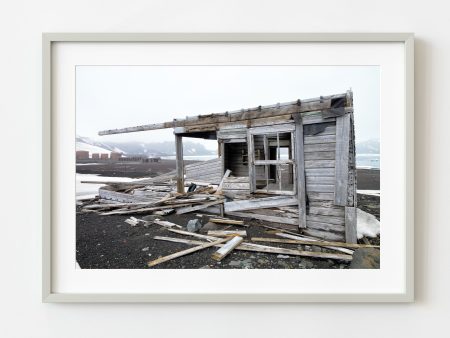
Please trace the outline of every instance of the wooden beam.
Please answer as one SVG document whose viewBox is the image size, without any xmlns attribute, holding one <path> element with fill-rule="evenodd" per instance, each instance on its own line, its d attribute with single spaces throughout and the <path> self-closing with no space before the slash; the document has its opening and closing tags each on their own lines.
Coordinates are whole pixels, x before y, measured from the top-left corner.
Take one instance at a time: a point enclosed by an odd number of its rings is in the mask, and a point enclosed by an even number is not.
<svg viewBox="0 0 450 338">
<path fill-rule="evenodd" d="M 195 211 L 200 210 L 219 204 L 223 204 L 224 200 L 216 200 L 218 201 L 214 201 L 197 205 L 193 206 L 185 207 L 177 209 L 176 212 L 178 214 L 183 214 Z"/>
<path fill-rule="evenodd" d="M 315 243 L 322 243 L 326 241 L 322 240 L 321 240 L 301 235 L 293 235 L 289 233 L 276 233 L 277 236 L 294 240 L 304 240 Z M 353 252 L 348 249 L 336 246 L 325 246 L 326 248 L 334 250 L 343 252 L 347 254 L 351 254 Z M 342 242 L 337 242 L 340 243 Z"/>
<path fill-rule="evenodd" d="M 357 243 L 357 217 L 356 208 L 354 207 L 345 207 L 345 238 L 347 243 Z"/>
<path fill-rule="evenodd" d="M 229 253 L 243 242 L 243 238 L 238 236 L 235 236 L 230 240 L 217 251 L 212 255 L 212 258 L 217 261 L 220 261 L 228 255 Z"/>
<path fill-rule="evenodd" d="M 231 170 L 227 169 L 222 178 L 222 180 L 221 180 L 219 185 L 215 193 L 215 194 L 219 194 L 221 192 L 225 179 L 231 174 Z"/>
<path fill-rule="evenodd" d="M 260 198 L 248 200 L 238 200 L 230 202 L 227 202 L 224 204 L 225 208 L 225 213 L 236 211 L 251 210 L 253 209 L 268 208 L 293 205 L 297 204 L 297 199 L 293 197 L 277 196 L 276 197 Z"/>
<path fill-rule="evenodd" d="M 244 221 L 240 220 L 236 220 L 217 218 L 210 218 L 209 221 L 210 222 L 221 224 L 234 225 L 247 226 L 249 226 L 244 224 Z"/>
<path fill-rule="evenodd" d="M 235 122 L 249 120 L 257 118 L 262 118 L 286 115 L 297 113 L 303 113 L 321 110 L 326 110 L 331 108 L 331 100 L 333 99 L 346 97 L 346 93 L 304 100 L 300 100 L 286 103 L 252 108 L 216 114 L 211 114 L 188 117 L 184 119 L 167 122 L 143 125 L 139 126 L 124 128 L 100 131 L 98 135 L 108 135 L 160 129 L 182 127 L 203 125 L 219 123 Z"/>
<path fill-rule="evenodd" d="M 303 124 L 301 114 L 294 114 L 295 126 L 295 159 L 297 166 L 296 174 L 297 174 L 296 180 L 297 192 L 298 205 L 299 215 L 299 228 L 306 228 L 306 195 L 305 172 L 304 145 Z"/>
<path fill-rule="evenodd" d="M 265 221 L 270 222 L 283 224 L 298 225 L 298 221 L 296 218 L 294 219 L 283 217 L 272 216 L 259 214 L 247 212 L 225 212 L 225 215 L 226 214 L 237 217 L 252 219 L 256 219 Z"/>
<path fill-rule="evenodd" d="M 316 246 L 320 246 L 324 247 L 331 246 L 346 248 L 354 249 L 361 248 L 377 248 L 381 247 L 377 245 L 364 244 L 344 243 L 340 242 L 320 241 L 313 241 L 303 240 L 289 239 L 267 238 L 253 237 L 250 241 L 262 242 L 283 243 L 288 244 L 307 245 Z"/>
<path fill-rule="evenodd" d="M 147 265 L 148 267 L 152 267 L 158 264 L 160 264 L 176 258 L 190 254 L 194 252 L 202 250 L 222 243 L 229 240 L 228 238 L 224 238 L 218 240 L 211 243 L 205 243 L 195 247 L 185 250 L 166 256 L 150 261 Z"/>
<path fill-rule="evenodd" d="M 348 186 L 349 164 L 350 121 L 350 114 L 346 114 L 343 116 L 336 118 L 336 146 L 335 150 L 336 154 L 335 159 L 335 194 L 334 199 L 336 205 L 343 206 L 347 206 Z"/>
<path fill-rule="evenodd" d="M 208 232 L 208 236 L 215 236 L 219 237 L 228 236 L 238 236 L 245 237 L 247 236 L 247 232 L 244 230 L 209 230 Z"/>
<path fill-rule="evenodd" d="M 184 170 L 183 151 L 182 136 L 178 135 L 175 135 L 176 151 L 176 160 L 177 182 L 177 192 L 180 193 L 184 193 Z"/>
<path fill-rule="evenodd" d="M 241 250 L 245 251 L 267 253 L 272 254 L 280 254 L 305 257 L 310 257 L 326 259 L 336 259 L 346 261 L 351 261 L 353 257 L 347 254 L 340 254 L 320 252 L 305 251 L 293 249 L 289 249 L 269 246 L 252 243 L 243 242 L 234 249 Z M 161 236 L 154 236 L 153 238 L 157 240 L 162 240 L 179 243 L 182 243 L 190 245 L 199 245 L 205 242 L 194 240 L 185 239 L 177 238 L 173 238 Z M 224 244 L 217 244 L 216 247 L 222 247 Z M 207 243 L 210 244 L 215 244 L 213 243 Z"/>
</svg>

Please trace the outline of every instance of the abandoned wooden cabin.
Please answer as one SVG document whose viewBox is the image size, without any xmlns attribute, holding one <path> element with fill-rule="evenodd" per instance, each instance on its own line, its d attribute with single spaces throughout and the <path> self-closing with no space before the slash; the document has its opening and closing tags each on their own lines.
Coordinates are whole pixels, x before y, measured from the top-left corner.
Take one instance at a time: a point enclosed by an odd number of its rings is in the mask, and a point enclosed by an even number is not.
<svg viewBox="0 0 450 338">
<path fill-rule="evenodd" d="M 233 216 L 254 218 L 281 223 L 295 224 L 303 233 L 329 240 L 356 243 L 356 206 L 357 202 L 353 105 L 352 91 L 346 93 L 259 107 L 223 113 L 193 116 L 164 123 L 152 124 L 120 129 L 101 131 L 99 135 L 117 134 L 168 128 L 173 128 L 175 136 L 176 148 L 177 191 L 185 192 L 185 179 L 202 181 L 218 184 L 227 171 L 231 171 L 232 175 L 224 180 L 223 187 L 224 193 L 239 195 L 252 195 L 252 199 L 246 200 L 239 199 L 225 204 L 225 213 Z M 217 160 L 196 163 L 185 167 L 183 159 L 183 137 L 188 137 L 218 140 L 219 155 Z M 295 220 L 283 217 L 283 209 L 278 213 L 260 208 L 298 206 L 298 216 Z M 258 202 L 257 196 L 265 197 Z M 267 198 L 267 194 L 276 196 Z M 259 209 L 259 213 L 253 209 Z"/>
</svg>

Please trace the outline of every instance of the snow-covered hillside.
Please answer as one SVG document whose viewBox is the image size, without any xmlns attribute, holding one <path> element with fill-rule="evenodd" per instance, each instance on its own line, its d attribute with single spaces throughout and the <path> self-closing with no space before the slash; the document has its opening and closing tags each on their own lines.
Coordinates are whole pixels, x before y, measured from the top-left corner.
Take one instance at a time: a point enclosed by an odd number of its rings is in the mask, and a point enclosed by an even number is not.
<svg viewBox="0 0 450 338">
<path fill-rule="evenodd" d="M 98 142 L 86 137 L 82 137 L 77 135 L 76 140 L 76 150 L 89 151 L 91 157 L 93 152 L 94 153 L 106 153 L 110 154 L 112 152 L 126 153 L 121 149 L 104 143 Z"/>
</svg>

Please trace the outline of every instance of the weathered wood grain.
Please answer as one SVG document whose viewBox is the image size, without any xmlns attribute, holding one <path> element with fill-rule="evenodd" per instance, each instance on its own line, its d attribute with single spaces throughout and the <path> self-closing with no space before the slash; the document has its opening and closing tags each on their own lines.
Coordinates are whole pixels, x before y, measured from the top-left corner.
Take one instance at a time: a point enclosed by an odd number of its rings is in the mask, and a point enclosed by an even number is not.
<svg viewBox="0 0 450 338">
<path fill-rule="evenodd" d="M 184 193 L 184 168 L 183 153 L 182 136 L 176 135 L 175 134 L 176 152 L 176 161 L 177 183 L 177 192 L 180 193 Z"/>
<path fill-rule="evenodd" d="M 229 240 L 227 239 L 229 238 L 225 238 L 221 239 L 218 239 L 218 240 L 211 243 L 204 243 L 192 248 L 185 250 L 166 256 L 148 262 L 147 266 L 150 267 L 163 263 L 176 258 L 190 254 L 194 252 L 202 250 L 222 243 Z"/>
<path fill-rule="evenodd" d="M 228 255 L 233 250 L 243 242 L 243 238 L 238 236 L 235 236 L 230 240 L 211 256 L 213 260 L 220 261 Z"/>
<path fill-rule="evenodd" d="M 261 252 L 275 254 L 281 254 L 297 256 L 309 257 L 313 257 L 325 259 L 336 259 L 346 261 L 352 261 L 352 255 L 342 254 L 338 254 L 319 252 L 304 251 L 298 250 L 267 246 L 253 243 L 247 243 L 243 242 L 234 249 L 239 250 L 255 252 Z M 154 239 L 186 244 L 191 245 L 199 245 L 204 244 L 204 242 L 193 240 L 184 239 L 178 238 L 174 238 L 159 236 L 155 236 Z M 217 244 L 214 246 L 222 247 L 224 244 Z M 213 243 L 207 243 L 210 244 L 215 244 Z"/>
<path fill-rule="evenodd" d="M 253 209 L 268 208 L 280 206 L 294 205 L 298 203 L 297 198 L 285 197 L 280 197 L 278 196 L 276 197 L 260 198 L 256 199 L 237 201 L 227 202 L 224 204 L 226 213 L 236 211 L 252 210 Z"/>
<path fill-rule="evenodd" d="M 295 128 L 294 140 L 295 142 L 294 149 L 295 151 L 294 156 L 296 164 L 296 173 L 295 182 L 297 189 L 298 213 L 298 222 L 299 228 L 306 228 L 306 192 L 307 190 L 305 178 L 305 171 L 306 165 L 304 157 L 304 149 L 303 120 L 301 114 L 294 114 Z"/>
<path fill-rule="evenodd" d="M 183 214 L 195 211 L 204 209 L 215 205 L 222 204 L 223 202 L 223 200 L 216 200 L 218 201 L 214 201 L 197 205 L 188 207 L 178 208 L 176 211 L 177 214 Z"/>
<path fill-rule="evenodd" d="M 345 207 L 345 238 L 347 243 L 357 243 L 357 219 L 356 208 L 354 207 Z"/>
<path fill-rule="evenodd" d="M 335 204 L 338 205 L 343 206 L 347 205 L 348 181 L 349 159 L 350 125 L 350 115 L 347 114 L 336 119 L 336 150 L 335 191 Z"/>
</svg>

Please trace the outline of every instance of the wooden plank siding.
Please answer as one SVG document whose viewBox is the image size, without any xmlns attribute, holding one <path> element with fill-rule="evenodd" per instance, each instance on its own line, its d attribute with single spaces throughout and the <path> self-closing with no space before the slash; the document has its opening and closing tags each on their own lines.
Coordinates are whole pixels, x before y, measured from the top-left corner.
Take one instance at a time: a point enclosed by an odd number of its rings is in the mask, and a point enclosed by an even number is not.
<svg viewBox="0 0 450 338">
<path fill-rule="evenodd" d="M 305 138 L 303 133 L 304 129 L 301 115 L 299 114 L 294 116 L 295 124 L 295 132 L 294 136 L 295 144 L 294 143 L 295 154 L 294 158 L 296 163 L 296 172 L 297 190 L 298 210 L 299 224 L 299 228 L 303 228 L 307 227 L 306 216 L 307 211 L 306 208 L 306 197 L 307 189 L 306 184 L 305 175 L 306 162 L 304 158 L 304 142 Z"/>
<path fill-rule="evenodd" d="M 337 118 L 336 121 L 336 165 L 335 176 L 336 180 L 335 185 L 336 190 L 335 193 L 335 204 L 343 206 L 347 205 L 348 183 L 349 165 L 350 119 L 350 115 L 346 114 L 345 115 Z"/>
</svg>

